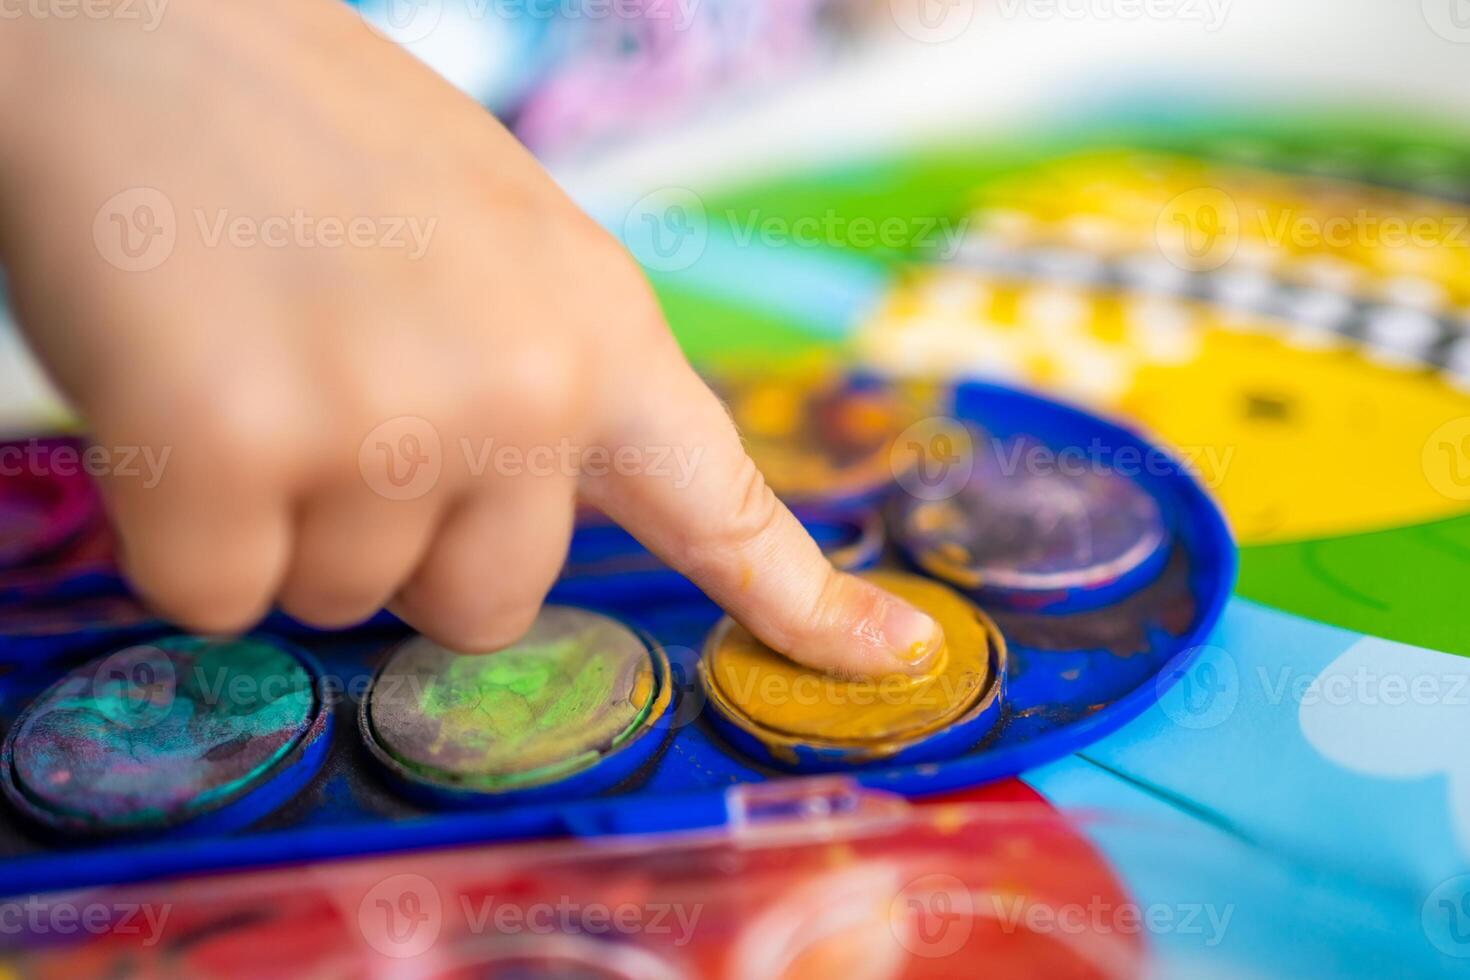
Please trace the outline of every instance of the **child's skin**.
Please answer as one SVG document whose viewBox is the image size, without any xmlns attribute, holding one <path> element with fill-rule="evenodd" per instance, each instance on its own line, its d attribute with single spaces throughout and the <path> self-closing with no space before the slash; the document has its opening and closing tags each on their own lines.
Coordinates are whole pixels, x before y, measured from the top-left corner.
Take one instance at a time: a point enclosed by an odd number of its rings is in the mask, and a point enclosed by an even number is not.
<svg viewBox="0 0 1470 980">
<path fill-rule="evenodd" d="M 564 560 L 578 494 L 619 521 L 768 644 L 811 666 L 846 673 L 915 672 L 940 643 L 932 619 L 867 583 L 836 571 L 762 480 L 721 405 L 683 359 L 637 266 L 613 239 L 579 211 L 495 119 L 400 49 L 376 36 L 340 0 L 170 0 L 153 31 L 128 18 L 38 16 L 36 3 L 15 4 L 0 17 L 0 251 L 21 322 L 33 346 L 103 446 L 169 448 L 161 483 L 114 475 L 103 481 L 132 582 L 164 614 L 196 632 L 247 630 L 273 602 L 309 624 L 348 626 L 387 604 L 415 627 L 455 650 L 488 651 L 513 643 L 528 627 Z M 291 240 L 283 248 L 210 237 L 218 215 L 402 218 L 434 223 L 426 251 Z M 134 187 L 161 191 L 176 214 L 177 240 L 165 261 L 141 272 L 108 261 L 93 229 L 103 203 Z M 513 475 L 470 465 L 484 447 L 560 446 L 631 448 L 650 461 L 667 447 L 699 462 L 686 486 L 676 468 L 651 465 L 593 476 L 558 467 Z M 366 472 L 375 431 L 397 446 L 405 416 L 423 420 L 440 442 L 442 470 L 433 485 L 406 501 L 376 493 Z"/>
</svg>

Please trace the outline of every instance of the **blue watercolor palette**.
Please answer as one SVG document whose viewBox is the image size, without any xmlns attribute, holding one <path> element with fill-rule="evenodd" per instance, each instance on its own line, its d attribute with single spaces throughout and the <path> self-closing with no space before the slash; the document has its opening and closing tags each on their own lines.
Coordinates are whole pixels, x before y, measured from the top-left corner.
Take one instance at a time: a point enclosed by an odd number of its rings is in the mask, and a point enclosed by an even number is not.
<svg viewBox="0 0 1470 980">
<path fill-rule="evenodd" d="M 649 734 L 636 767 L 610 788 L 573 779 L 487 808 L 463 810 L 401 792 L 366 748 L 356 724 L 360 702 L 387 652 L 406 632 L 386 616 L 347 634 L 317 634 L 274 616 L 264 627 L 310 660 L 326 716 L 314 746 L 321 759 L 257 790 L 225 820 L 194 821 L 154 834 L 108 837 L 44 834 L 14 806 L 0 812 L 0 895 L 79 887 L 249 866 L 497 840 L 657 832 L 725 825 L 729 790 L 742 784 L 803 778 L 761 764 L 725 741 L 707 721 L 697 665 L 705 638 L 721 615 L 717 607 L 686 587 L 668 589 L 669 580 L 651 564 L 641 588 L 620 587 L 615 575 L 599 591 L 596 576 L 573 575 L 553 599 L 604 612 L 647 634 L 667 659 L 670 697 L 658 731 Z M 1020 391 L 979 383 L 958 385 L 940 410 L 1000 440 L 1025 438 L 1050 448 L 1095 447 L 1151 461 L 1129 477 L 1156 502 L 1168 525 L 1169 546 L 1150 580 L 1099 605 L 1057 610 L 985 607 L 1007 640 L 1007 674 L 998 717 L 975 742 L 955 745 L 945 759 L 914 764 L 874 762 L 852 769 L 852 779 L 864 786 L 913 796 L 950 791 L 991 781 L 1064 756 L 1116 729 L 1153 703 L 1194 658 L 1230 593 L 1235 569 L 1235 549 L 1218 509 L 1188 472 L 1141 436 L 1075 408 Z M 54 629 L 47 642 L 27 642 L 20 657 L 8 652 L 0 683 L 0 721 L 8 733 L 33 703 L 68 673 L 99 656 L 169 631 L 162 623 L 136 623 L 120 635 L 87 617 L 79 638 Z M 872 529 L 869 517 L 847 513 L 831 540 L 852 545 L 852 527 Z M 598 548 L 583 536 L 573 558 L 596 563 Z M 49 612 L 64 619 L 65 603 L 58 599 Z M 902 561 L 891 547 L 882 563 Z"/>
</svg>

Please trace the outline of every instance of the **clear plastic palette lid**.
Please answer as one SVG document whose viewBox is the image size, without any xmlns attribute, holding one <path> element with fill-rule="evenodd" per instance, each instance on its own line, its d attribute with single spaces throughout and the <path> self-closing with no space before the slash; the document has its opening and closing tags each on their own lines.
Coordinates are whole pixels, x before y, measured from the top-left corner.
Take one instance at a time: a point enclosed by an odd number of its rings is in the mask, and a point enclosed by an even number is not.
<svg viewBox="0 0 1470 980">
<path fill-rule="evenodd" d="M 1353 975 L 1378 969 L 1431 976 L 1448 964 L 1417 904 L 1281 860 L 1196 821 L 1152 822 L 1060 814 L 1043 802 L 912 805 L 835 778 L 733 788 L 728 826 L 721 831 L 432 852 L 28 898 L 21 930 L 2 937 L 19 975 L 305 976 L 747 978 L 841 977 L 856 980 L 963 976 L 1077 978 Z"/>
</svg>

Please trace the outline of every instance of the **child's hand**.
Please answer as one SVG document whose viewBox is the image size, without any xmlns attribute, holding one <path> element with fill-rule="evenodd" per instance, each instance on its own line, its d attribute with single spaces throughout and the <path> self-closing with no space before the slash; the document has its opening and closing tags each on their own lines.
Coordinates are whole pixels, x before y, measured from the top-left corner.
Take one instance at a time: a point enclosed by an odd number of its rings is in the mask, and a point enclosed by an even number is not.
<svg viewBox="0 0 1470 980">
<path fill-rule="evenodd" d="M 368 28 L 338 0 L 171 0 L 153 32 L 128 19 L 0 21 L 0 142 L 0 246 L 25 331 L 102 446 L 147 446 L 170 455 L 158 485 L 115 474 L 104 481 L 133 582 L 164 614 L 205 633 L 249 628 L 273 600 L 302 620 L 328 628 L 354 623 L 388 603 L 411 624 L 453 648 L 479 652 L 512 643 L 528 626 L 563 564 L 578 493 L 619 521 L 771 645 L 811 665 L 851 672 L 910 670 L 938 645 L 933 621 L 868 584 L 834 570 L 749 461 L 723 408 L 682 358 L 639 271 L 622 249 L 565 198 L 530 156 L 481 109 Z"/>
</svg>

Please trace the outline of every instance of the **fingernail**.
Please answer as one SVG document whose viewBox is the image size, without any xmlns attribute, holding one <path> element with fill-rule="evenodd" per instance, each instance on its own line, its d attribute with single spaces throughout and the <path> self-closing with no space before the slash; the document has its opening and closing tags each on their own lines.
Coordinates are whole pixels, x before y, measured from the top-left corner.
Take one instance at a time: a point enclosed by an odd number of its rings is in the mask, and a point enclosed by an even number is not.
<svg viewBox="0 0 1470 980">
<path fill-rule="evenodd" d="M 896 659 L 911 668 L 920 668 L 929 663 L 943 646 L 944 638 L 942 630 L 935 620 L 907 603 L 894 601 L 884 617 L 884 630 L 885 638 Z"/>
</svg>

